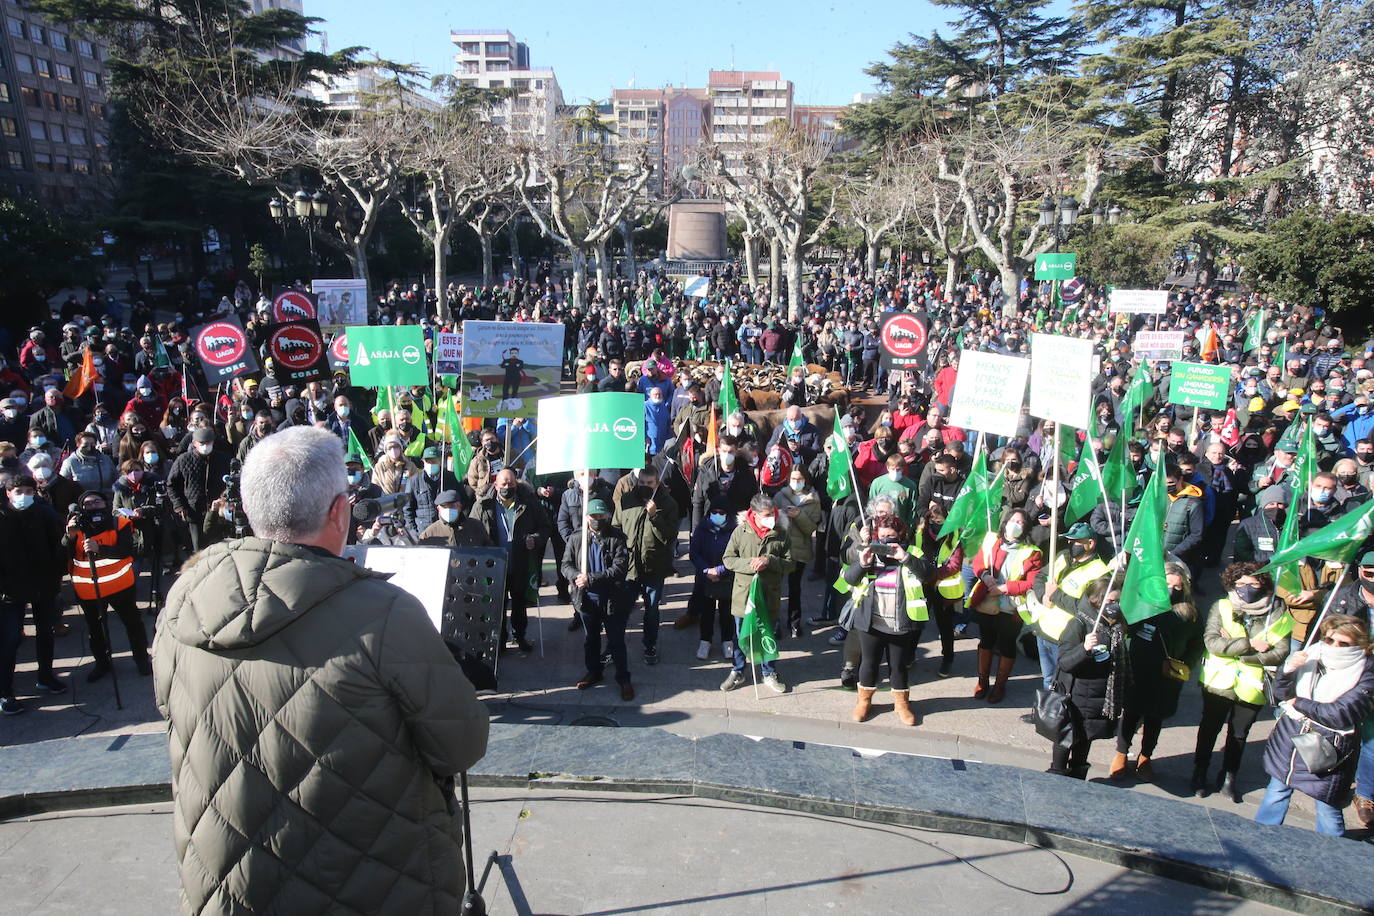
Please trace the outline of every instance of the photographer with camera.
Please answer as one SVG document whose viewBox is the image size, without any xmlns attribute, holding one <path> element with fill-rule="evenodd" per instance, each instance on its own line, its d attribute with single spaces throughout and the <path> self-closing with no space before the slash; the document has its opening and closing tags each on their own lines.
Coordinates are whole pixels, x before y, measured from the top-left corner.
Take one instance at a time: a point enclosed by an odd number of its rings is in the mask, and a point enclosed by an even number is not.
<svg viewBox="0 0 1374 916">
<path fill-rule="evenodd" d="M 230 457 L 227 447 L 217 442 L 214 431 L 206 428 L 197 428 L 192 434 L 192 447 L 176 459 L 171 468 L 167 481 L 167 488 L 173 511 L 189 534 L 192 552 L 197 553 L 210 542 L 206 532 L 206 522 L 214 501 L 225 491 L 225 476 L 230 472 Z"/>
<path fill-rule="evenodd" d="M 166 529 L 168 500 L 165 482 L 139 460 L 126 460 L 121 467 L 122 475 L 114 486 L 113 504 L 116 515 L 130 519 L 134 525 L 134 538 L 136 554 L 148 567 L 152 578 L 153 608 L 162 596 L 161 580 L 163 569 L 164 542 L 163 533 Z"/>
<path fill-rule="evenodd" d="M 86 620 L 95 664 L 86 681 L 95 683 L 111 670 L 111 652 L 105 615 L 107 608 L 115 610 L 125 628 L 136 668 L 143 677 L 151 674 L 147 633 L 135 603 L 134 544 L 134 526 L 132 520 L 112 514 L 103 493 L 88 490 L 72 508 L 67 519 L 63 544 L 69 555 L 68 570 L 79 605 Z"/>
<path fill-rule="evenodd" d="M 215 544 L 194 558 L 173 587 L 156 637 L 155 690 L 160 711 L 168 720 L 176 823 L 199 825 L 176 839 L 184 909 L 196 913 L 232 908 L 246 912 L 457 913 L 465 889 L 460 817 L 455 814 L 452 780 L 486 753 L 488 715 L 419 601 L 362 566 L 338 558 L 353 522 L 340 440 L 324 428 L 291 427 L 263 440 L 250 454 L 243 471 L 244 509 L 257 536 Z M 245 761 L 259 762 L 243 780 Z"/>
</svg>

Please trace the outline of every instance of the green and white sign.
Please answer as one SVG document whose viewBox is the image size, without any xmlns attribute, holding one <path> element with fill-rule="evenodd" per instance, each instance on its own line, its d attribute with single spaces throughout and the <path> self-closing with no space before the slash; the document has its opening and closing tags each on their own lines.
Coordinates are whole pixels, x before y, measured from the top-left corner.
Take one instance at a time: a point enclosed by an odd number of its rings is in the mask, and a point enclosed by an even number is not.
<svg viewBox="0 0 1374 916">
<path fill-rule="evenodd" d="M 1049 252 L 1037 255 L 1035 260 L 1034 275 L 1036 280 L 1064 280 L 1071 279 L 1076 276 L 1076 253 Z"/>
<path fill-rule="evenodd" d="M 593 468 L 637 468 L 643 466 L 645 454 L 645 397 L 638 393 L 612 393 L 608 392 L 544 398 L 538 401 L 538 427 L 541 444 L 536 461 L 538 474 Z"/>
<path fill-rule="evenodd" d="M 377 387 L 397 385 L 428 385 L 430 380 L 424 345 L 423 329 L 417 325 L 402 326 L 350 326 L 346 328 L 349 358 L 349 370 L 351 383 L 360 387 Z"/>
<path fill-rule="evenodd" d="M 1169 403 L 1192 407 L 1198 407 L 1215 410 L 1224 410 L 1228 405 L 1232 380 L 1230 367 L 1197 363 L 1173 362 L 1169 394 Z"/>
</svg>

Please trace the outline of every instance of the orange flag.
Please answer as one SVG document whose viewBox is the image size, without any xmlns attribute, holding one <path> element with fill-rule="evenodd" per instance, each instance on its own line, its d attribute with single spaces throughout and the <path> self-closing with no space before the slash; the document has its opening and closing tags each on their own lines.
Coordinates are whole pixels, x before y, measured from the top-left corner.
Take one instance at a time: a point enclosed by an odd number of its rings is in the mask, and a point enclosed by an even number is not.
<svg viewBox="0 0 1374 916">
<path fill-rule="evenodd" d="M 1219 341 L 1215 329 L 1208 327 L 1207 336 L 1204 342 L 1201 350 L 1201 354 L 1203 361 L 1212 362 L 1219 348 Z"/>
<path fill-rule="evenodd" d="M 706 441 L 706 455 L 714 455 L 717 451 L 717 440 L 718 436 L 716 408 L 713 404 L 710 409 L 710 418 Z"/>
<path fill-rule="evenodd" d="M 75 400 L 88 391 L 100 377 L 94 365 L 92 349 L 88 346 L 85 351 L 81 366 L 64 387 L 63 392 L 66 397 Z"/>
</svg>

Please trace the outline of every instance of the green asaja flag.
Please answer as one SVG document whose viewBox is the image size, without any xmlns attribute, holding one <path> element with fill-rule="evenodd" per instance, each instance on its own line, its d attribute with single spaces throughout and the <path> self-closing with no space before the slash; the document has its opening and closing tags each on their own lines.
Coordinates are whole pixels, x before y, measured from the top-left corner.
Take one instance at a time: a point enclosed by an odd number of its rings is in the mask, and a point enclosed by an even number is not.
<svg viewBox="0 0 1374 916">
<path fill-rule="evenodd" d="M 1100 471 L 1104 497 L 1114 503 L 1134 493 L 1137 485 L 1137 476 L 1130 460 L 1128 449 L 1128 436 L 1126 426 L 1123 425 L 1108 455 L 1107 461 Z"/>
<path fill-rule="evenodd" d="M 1137 369 L 1123 398 L 1121 413 L 1125 415 L 1134 416 L 1144 403 L 1154 395 L 1154 388 L 1148 377 L 1148 371 L 1143 363 Z"/>
<path fill-rule="evenodd" d="M 1265 317 L 1263 309 L 1258 309 L 1247 325 L 1245 352 L 1249 353 L 1258 347 L 1263 341 Z"/>
<path fill-rule="evenodd" d="M 1277 566 L 1277 584 L 1291 592 L 1300 592 L 1302 588 L 1298 558 L 1293 552 L 1300 539 L 1299 522 L 1307 506 L 1308 492 L 1313 478 L 1317 471 L 1312 421 L 1305 418 L 1302 422 L 1303 429 L 1296 446 L 1296 456 L 1290 470 L 1289 485 L 1292 498 L 1284 525 L 1278 540 L 1276 554 L 1281 553 L 1295 558 L 1281 565 L 1270 563 Z"/>
<path fill-rule="evenodd" d="M 664 300 L 657 286 L 654 286 L 652 293 L 652 304 L 655 306 L 660 306 L 664 304 Z"/>
<path fill-rule="evenodd" d="M 1164 473 L 1158 471 L 1152 475 L 1143 495 L 1140 506 L 1124 542 L 1125 549 L 1130 558 L 1123 583 L 1120 602 L 1124 619 L 1133 624 L 1170 610 L 1172 605 L 1164 572 L 1163 528 L 1166 508 L 1166 497 L 1164 489 Z"/>
<path fill-rule="evenodd" d="M 461 420 L 454 407 L 453 397 L 445 397 L 445 419 L 446 433 L 450 440 L 451 456 L 451 468 L 454 475 L 460 479 L 464 478 L 474 455 L 473 448 L 462 427 Z"/>
<path fill-rule="evenodd" d="M 748 593 L 745 613 L 739 624 L 738 640 L 741 651 L 750 663 L 771 662 L 779 657 L 777 645 L 759 577 L 755 574 Z"/>
<path fill-rule="evenodd" d="M 847 442 L 837 427 L 831 434 L 830 441 L 832 448 L 829 457 L 829 464 L 826 488 L 832 500 L 839 501 L 849 497 L 853 492 L 851 472 L 851 460 Z"/>
<path fill-rule="evenodd" d="M 1302 559 L 1311 558 L 1347 564 L 1353 561 L 1363 544 L 1374 532 L 1374 501 L 1370 501 L 1328 525 L 1315 530 L 1287 547 L 1276 552 L 1260 573 L 1272 572 Z M 1293 510 L 1289 511 L 1290 518 L 1302 513 Z"/>
<path fill-rule="evenodd" d="M 358 439 L 350 426 L 348 434 L 347 452 L 352 455 L 357 455 L 360 459 L 366 471 L 372 471 L 373 467 L 373 463 L 367 451 L 362 445 Z"/>
<path fill-rule="evenodd" d="M 538 428 L 542 441 L 556 445 L 539 449 L 536 461 L 538 474 L 542 475 L 561 471 L 612 468 L 637 468 L 643 465 L 645 450 L 644 420 L 645 416 L 644 396 L 636 392 L 606 392 L 545 398 L 538 400 Z"/>
<path fill-rule="evenodd" d="M 1066 509 L 1065 522 L 1070 525 L 1087 515 L 1104 499 L 1102 472 L 1093 453 L 1091 436 L 1083 443 L 1073 475 L 1067 480 L 1066 487 L 1070 494 Z"/>
<path fill-rule="evenodd" d="M 726 420 L 740 410 L 732 376 L 731 362 L 727 359 L 724 364 L 724 368 L 719 399 L 722 415 Z"/>
<path fill-rule="evenodd" d="M 805 364 L 802 343 L 802 336 L 799 332 L 796 339 L 790 360 L 787 367 L 787 373 L 790 377 L 792 369 L 799 366 L 805 368 Z"/>
<path fill-rule="evenodd" d="M 938 534 L 939 539 L 963 528 L 968 521 L 971 513 L 977 508 L 981 512 L 982 506 L 979 500 L 979 495 L 985 492 L 988 486 L 985 451 L 979 450 L 968 476 L 947 513 L 947 517 Z"/>
</svg>

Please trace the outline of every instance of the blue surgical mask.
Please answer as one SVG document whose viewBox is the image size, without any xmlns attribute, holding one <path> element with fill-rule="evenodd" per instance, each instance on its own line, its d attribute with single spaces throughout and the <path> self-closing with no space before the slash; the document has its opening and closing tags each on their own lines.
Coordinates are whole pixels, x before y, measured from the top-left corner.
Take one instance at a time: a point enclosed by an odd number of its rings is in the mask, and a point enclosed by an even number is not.
<svg viewBox="0 0 1374 916">
<path fill-rule="evenodd" d="M 442 507 L 438 509 L 438 516 L 444 521 L 451 524 L 457 520 L 460 514 L 458 508 L 452 508 Z"/>
<path fill-rule="evenodd" d="M 364 476 L 360 470 L 356 472 L 352 472 L 348 474 L 348 480 L 351 485 L 357 485 L 361 483 Z"/>
<path fill-rule="evenodd" d="M 708 518 L 711 525 L 718 528 L 723 526 L 727 520 L 727 516 L 722 513 L 711 513 Z"/>
<path fill-rule="evenodd" d="M 1332 492 L 1325 490 L 1320 490 L 1312 493 L 1312 498 L 1314 502 L 1320 505 L 1324 505 L 1330 502 L 1333 496 Z"/>
<path fill-rule="evenodd" d="M 29 508 L 34 502 L 35 498 L 33 494 L 15 494 L 10 497 L 10 504 L 17 510 L 21 511 Z"/>
</svg>

